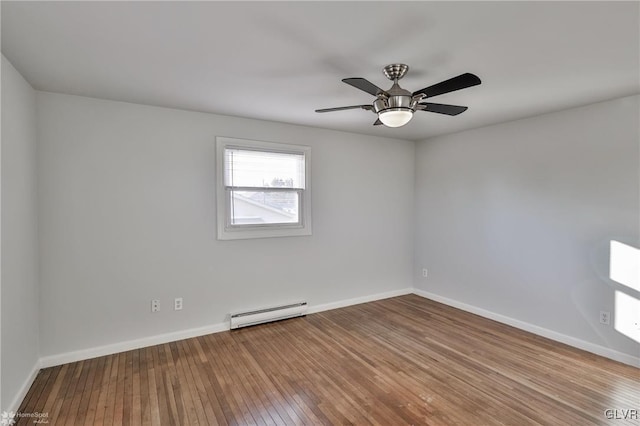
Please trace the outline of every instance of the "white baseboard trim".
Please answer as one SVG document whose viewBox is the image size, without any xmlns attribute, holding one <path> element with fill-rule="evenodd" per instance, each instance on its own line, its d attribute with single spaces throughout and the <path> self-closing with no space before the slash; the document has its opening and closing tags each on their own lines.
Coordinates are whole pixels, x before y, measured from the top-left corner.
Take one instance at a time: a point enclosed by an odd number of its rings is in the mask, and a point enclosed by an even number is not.
<svg viewBox="0 0 640 426">
<path fill-rule="evenodd" d="M 137 339 L 91 348 L 59 354 L 42 357 L 40 361 L 42 368 L 50 367 L 112 354 L 146 347 L 205 335 L 229 330 L 229 323 L 225 322 L 207 326 L 178 331 Z"/>
<path fill-rule="evenodd" d="M 22 386 L 8 407 L 2 407 L 2 411 L 13 412 L 17 412 L 21 404 L 34 381 L 41 368 L 40 359 L 35 364 Z"/>
<path fill-rule="evenodd" d="M 412 288 L 405 288 L 403 289 L 395 290 L 371 295 L 334 302 L 312 306 L 309 307 L 307 313 L 311 314 L 340 308 L 365 303 L 400 296 L 413 293 L 414 289 Z"/>
<path fill-rule="evenodd" d="M 422 297 L 478 315 L 502 323 L 509 325 L 514 327 L 579 349 L 636 367 L 640 367 L 640 357 L 636 357 L 602 346 L 535 325 L 503 315 L 432 293 L 423 290 L 413 289 L 413 293 Z"/>
<path fill-rule="evenodd" d="M 90 348 L 59 354 L 42 357 L 40 361 L 41 368 L 45 368 L 59 365 L 127 351 L 146 347 L 205 335 L 224 331 L 228 331 L 230 327 L 228 322 L 224 322 L 207 326 L 173 332 L 96 347 Z M 307 312 L 310 314 L 373 301 L 409 294 L 413 292 L 413 288 L 404 288 L 406 289 L 397 290 L 319 305 L 314 306 L 310 306 Z"/>
</svg>

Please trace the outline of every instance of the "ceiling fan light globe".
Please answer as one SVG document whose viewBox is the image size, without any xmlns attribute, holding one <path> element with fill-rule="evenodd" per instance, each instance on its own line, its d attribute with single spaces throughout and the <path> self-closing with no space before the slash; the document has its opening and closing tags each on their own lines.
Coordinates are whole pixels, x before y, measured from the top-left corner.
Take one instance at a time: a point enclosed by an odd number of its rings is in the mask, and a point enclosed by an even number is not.
<svg viewBox="0 0 640 426">
<path fill-rule="evenodd" d="M 385 110 L 379 112 L 379 119 L 385 126 L 394 128 L 403 126 L 408 123 L 411 119 L 413 115 L 413 111 L 408 108 L 393 108 Z"/>
</svg>

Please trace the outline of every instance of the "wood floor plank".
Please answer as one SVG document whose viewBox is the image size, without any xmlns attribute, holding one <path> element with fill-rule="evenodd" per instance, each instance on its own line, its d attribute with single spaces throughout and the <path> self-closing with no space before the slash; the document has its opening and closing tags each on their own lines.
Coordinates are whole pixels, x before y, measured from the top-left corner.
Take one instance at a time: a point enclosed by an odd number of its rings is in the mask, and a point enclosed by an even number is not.
<svg viewBox="0 0 640 426">
<path fill-rule="evenodd" d="M 140 350 L 134 350 L 132 356 L 132 397 L 131 420 L 131 424 L 136 425 L 140 425 L 142 422 L 142 404 L 141 385 Z"/>
<path fill-rule="evenodd" d="M 59 413 L 60 419 L 65 419 L 64 424 L 72 425 L 75 421 L 75 413 L 71 411 L 71 408 L 73 400 L 80 392 L 76 393 L 76 389 L 78 389 L 80 380 L 86 361 L 81 361 L 74 363 L 75 367 L 69 379 L 69 383 L 66 390 Z"/>
<path fill-rule="evenodd" d="M 153 359 L 154 369 L 153 367 L 154 377 L 152 381 L 155 385 L 155 389 L 150 389 L 150 392 L 157 396 L 158 402 L 157 406 L 158 408 L 158 421 L 163 421 L 171 424 L 175 424 L 175 419 L 170 416 L 168 397 L 165 385 L 165 375 L 163 370 L 165 367 L 160 360 L 160 352 L 162 349 L 162 345 L 146 348 L 151 352 Z"/>
<path fill-rule="evenodd" d="M 176 415 L 178 424 L 188 424 L 193 425 L 198 424 L 194 414 L 196 413 L 191 410 L 192 406 L 192 399 L 178 369 L 177 351 L 174 350 L 176 347 L 175 341 L 164 345 L 167 362 L 168 371 L 170 371 L 171 377 L 171 383 L 174 396 Z"/>
<path fill-rule="evenodd" d="M 43 405 L 40 405 L 36 408 L 41 410 L 42 413 L 47 413 L 50 417 L 53 412 L 58 395 L 63 382 L 69 368 L 69 363 L 61 366 L 50 367 L 58 371 L 55 382 L 52 387 L 48 393 L 47 398 Z"/>
<path fill-rule="evenodd" d="M 82 423 L 82 421 L 78 418 L 83 416 L 79 412 L 79 408 L 82 398 L 85 393 L 85 389 L 91 366 L 95 359 L 90 359 L 85 361 L 84 362 L 84 367 L 78 381 L 78 384 L 75 391 L 69 411 L 69 414 L 72 419 L 74 424 Z"/>
<path fill-rule="evenodd" d="M 241 355 L 243 347 L 236 343 L 236 335 L 231 335 L 231 339 L 223 339 L 221 345 L 223 365 L 232 379 L 235 385 L 241 395 L 245 405 L 251 414 L 253 412 L 253 419 L 257 425 L 261 426 L 274 423 L 271 416 L 267 413 L 258 397 L 253 391 L 250 385 L 248 375 L 251 374 L 244 366 Z"/>
<path fill-rule="evenodd" d="M 110 371 L 110 376 L 108 384 L 107 397 L 104 414 L 104 425 L 113 425 L 115 416 L 117 396 L 118 377 L 124 373 L 120 369 L 120 360 L 124 357 L 123 353 L 113 355 L 112 363 Z"/>
<path fill-rule="evenodd" d="M 118 365 L 118 374 L 116 388 L 116 394 L 113 418 L 113 424 L 116 426 L 124 426 L 125 418 L 124 416 L 125 412 L 125 401 L 127 398 L 127 358 L 130 353 L 128 352 L 120 353 Z"/>
<path fill-rule="evenodd" d="M 160 424 L 161 413 L 160 412 L 159 397 L 157 391 L 157 389 L 154 358 L 153 353 L 155 348 L 151 347 L 142 349 L 145 356 L 145 364 L 147 372 L 147 377 L 148 387 L 140 389 L 143 395 L 148 395 L 149 406 L 147 415 L 147 410 L 144 411 L 145 415 L 143 417 L 143 424 L 148 424 L 155 425 Z M 144 396 L 143 400 L 147 399 Z"/>
<path fill-rule="evenodd" d="M 65 374 L 61 377 L 61 381 L 59 393 L 51 412 L 49 417 L 57 416 L 54 418 L 59 418 L 64 419 L 65 415 L 61 415 L 65 400 L 68 399 L 67 395 L 70 391 L 70 389 L 73 383 L 73 377 L 77 368 L 79 369 L 80 363 L 73 363 L 69 364 Z M 21 406 L 21 410 L 27 408 Z"/>
<path fill-rule="evenodd" d="M 301 411 L 304 411 L 304 407 L 295 398 L 296 394 L 295 385 L 290 379 L 295 357 L 290 354 L 287 359 L 288 362 L 284 363 L 281 354 L 278 349 L 273 348 L 271 337 L 273 330 L 269 326 L 263 327 L 259 330 L 268 333 L 263 338 L 257 333 L 251 333 L 251 338 L 247 339 L 247 344 L 256 343 L 260 342 L 260 350 L 253 353 L 252 356 L 260 361 L 260 369 L 263 370 L 269 381 L 277 387 L 279 398 L 272 398 L 272 403 L 277 404 L 275 408 L 281 408 L 279 412 L 282 419 L 288 424 L 294 423 L 299 425 L 305 421 L 301 416 Z"/>
<path fill-rule="evenodd" d="M 199 394 L 189 368 L 189 364 L 193 362 L 192 356 L 189 352 L 185 352 L 182 345 L 183 341 L 173 343 L 175 344 L 175 350 L 176 368 L 186 389 L 185 397 L 188 401 L 187 406 L 188 415 L 191 420 L 191 424 L 196 425 L 204 425 L 208 424 L 206 413 Z"/>
<path fill-rule="evenodd" d="M 244 355 L 251 371 L 256 375 L 255 382 L 259 389 L 256 391 L 262 396 L 266 406 L 270 410 L 271 416 L 276 424 L 287 424 L 293 422 L 283 406 L 283 401 L 281 396 L 272 380 L 267 375 L 267 370 L 261 367 L 267 362 L 270 362 L 272 358 L 264 350 L 264 345 L 258 341 L 259 337 L 257 336 L 253 339 L 247 339 L 243 342 L 246 352 Z M 256 344 L 261 347 L 256 351 Z M 313 419 L 313 414 L 309 417 Z M 314 424 L 319 424 L 316 420 Z"/>
<path fill-rule="evenodd" d="M 101 357 L 96 359 L 96 364 L 91 388 L 89 394 L 89 398 L 86 406 L 81 405 L 81 410 L 86 409 L 86 415 L 84 423 L 87 426 L 94 425 L 98 404 L 105 367 L 106 357 Z"/>
<path fill-rule="evenodd" d="M 22 412 L 46 412 L 50 424 L 145 425 L 468 425 L 639 425 L 637 417 L 607 419 L 605 409 L 617 410 L 617 415 L 640 408 L 640 370 L 465 312 L 413 295 L 407 295 L 229 332 L 218 333 L 40 370 L 20 408 Z M 16 424 L 32 424 L 34 420 L 22 417 Z"/>
<path fill-rule="evenodd" d="M 138 398 L 139 404 L 139 408 L 140 424 L 146 426 L 151 425 L 151 397 L 148 391 L 149 387 L 149 369 L 151 368 L 147 363 L 147 357 L 146 348 L 139 349 L 138 364 L 136 368 L 139 373 L 139 394 Z"/>
<path fill-rule="evenodd" d="M 254 381 L 251 370 L 247 368 L 243 355 L 243 346 L 237 345 L 233 341 L 233 346 L 229 346 L 230 341 L 236 339 L 231 339 L 222 345 L 223 355 L 224 353 L 222 366 L 226 369 L 227 373 L 232 379 L 242 398 L 244 405 L 253 415 L 253 421 L 258 425 L 269 425 L 276 424 L 269 409 L 265 406 L 260 394 L 256 392 L 253 385 Z"/>
<path fill-rule="evenodd" d="M 204 351 L 197 338 L 183 341 L 191 352 L 198 355 L 193 358 L 196 360 L 191 366 L 192 373 L 195 379 L 199 394 L 206 410 L 209 424 L 215 424 L 224 426 L 228 425 L 227 418 L 225 414 L 225 409 L 219 401 L 224 398 L 216 392 L 210 379 L 210 373 L 211 369 Z M 231 417 L 231 413 L 227 407 L 226 409 Z"/>
<path fill-rule="evenodd" d="M 102 376 L 102 380 L 99 391 L 97 405 L 95 408 L 96 413 L 94 420 L 94 424 L 106 424 L 105 420 L 104 422 L 107 406 L 107 402 L 110 380 L 113 363 L 115 356 L 107 356 L 102 358 L 106 359 L 105 360 L 105 364 Z"/>
<path fill-rule="evenodd" d="M 242 419 L 241 422 L 248 425 L 256 425 L 257 423 L 247 404 L 248 397 L 242 394 L 238 381 L 234 375 L 234 368 L 228 368 L 228 364 L 233 361 L 233 357 L 230 361 L 229 358 L 227 347 L 232 338 L 229 334 L 224 335 L 214 334 L 207 340 L 209 343 L 209 348 L 213 353 L 221 354 L 213 359 L 216 366 L 217 377 L 221 379 L 222 388 L 224 393 L 230 397 L 225 398 L 231 402 L 236 402 L 232 405 L 233 409 L 231 423 L 236 419 Z"/>
<path fill-rule="evenodd" d="M 125 359 L 125 374 L 123 388 L 124 388 L 122 406 L 122 423 L 124 426 L 128 426 L 132 424 L 133 402 L 133 353 L 137 351 L 127 351 Z"/>
<path fill-rule="evenodd" d="M 85 373 L 83 391 L 80 393 L 79 398 L 74 398 L 75 404 L 77 407 L 75 424 L 84 424 L 88 413 L 89 402 L 93 386 L 94 377 L 98 371 L 98 365 L 99 359 L 95 358 L 87 361 L 87 367 Z"/>
</svg>

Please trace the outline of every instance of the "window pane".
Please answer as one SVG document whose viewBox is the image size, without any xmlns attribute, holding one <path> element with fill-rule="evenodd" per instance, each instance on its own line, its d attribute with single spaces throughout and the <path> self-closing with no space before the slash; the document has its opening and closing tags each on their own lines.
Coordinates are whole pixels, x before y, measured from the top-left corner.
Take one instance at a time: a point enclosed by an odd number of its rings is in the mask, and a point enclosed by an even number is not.
<svg viewBox="0 0 640 426">
<path fill-rule="evenodd" d="M 258 151 L 232 148 L 226 148 L 224 157 L 225 181 L 225 186 L 246 187 L 282 187 L 300 189 L 305 189 L 305 163 L 304 154 L 299 154 Z"/>
<path fill-rule="evenodd" d="M 231 225 L 281 224 L 292 224 L 299 223 L 299 193 L 296 191 L 261 191 L 257 192 L 243 191 L 236 191 L 230 190 L 230 219 Z"/>
</svg>

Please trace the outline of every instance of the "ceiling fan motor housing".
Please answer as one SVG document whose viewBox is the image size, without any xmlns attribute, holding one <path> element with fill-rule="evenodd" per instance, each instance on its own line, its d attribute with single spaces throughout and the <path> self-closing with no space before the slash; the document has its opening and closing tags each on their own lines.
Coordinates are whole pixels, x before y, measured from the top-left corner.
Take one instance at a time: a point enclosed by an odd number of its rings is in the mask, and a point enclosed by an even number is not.
<svg viewBox="0 0 640 426">
<path fill-rule="evenodd" d="M 415 105 L 415 103 L 412 98 L 412 93 L 402 88 L 395 81 L 393 85 L 386 93 L 378 95 L 377 99 L 373 102 L 374 109 L 376 113 L 381 111 L 390 109 L 395 110 L 412 110 Z"/>
</svg>

